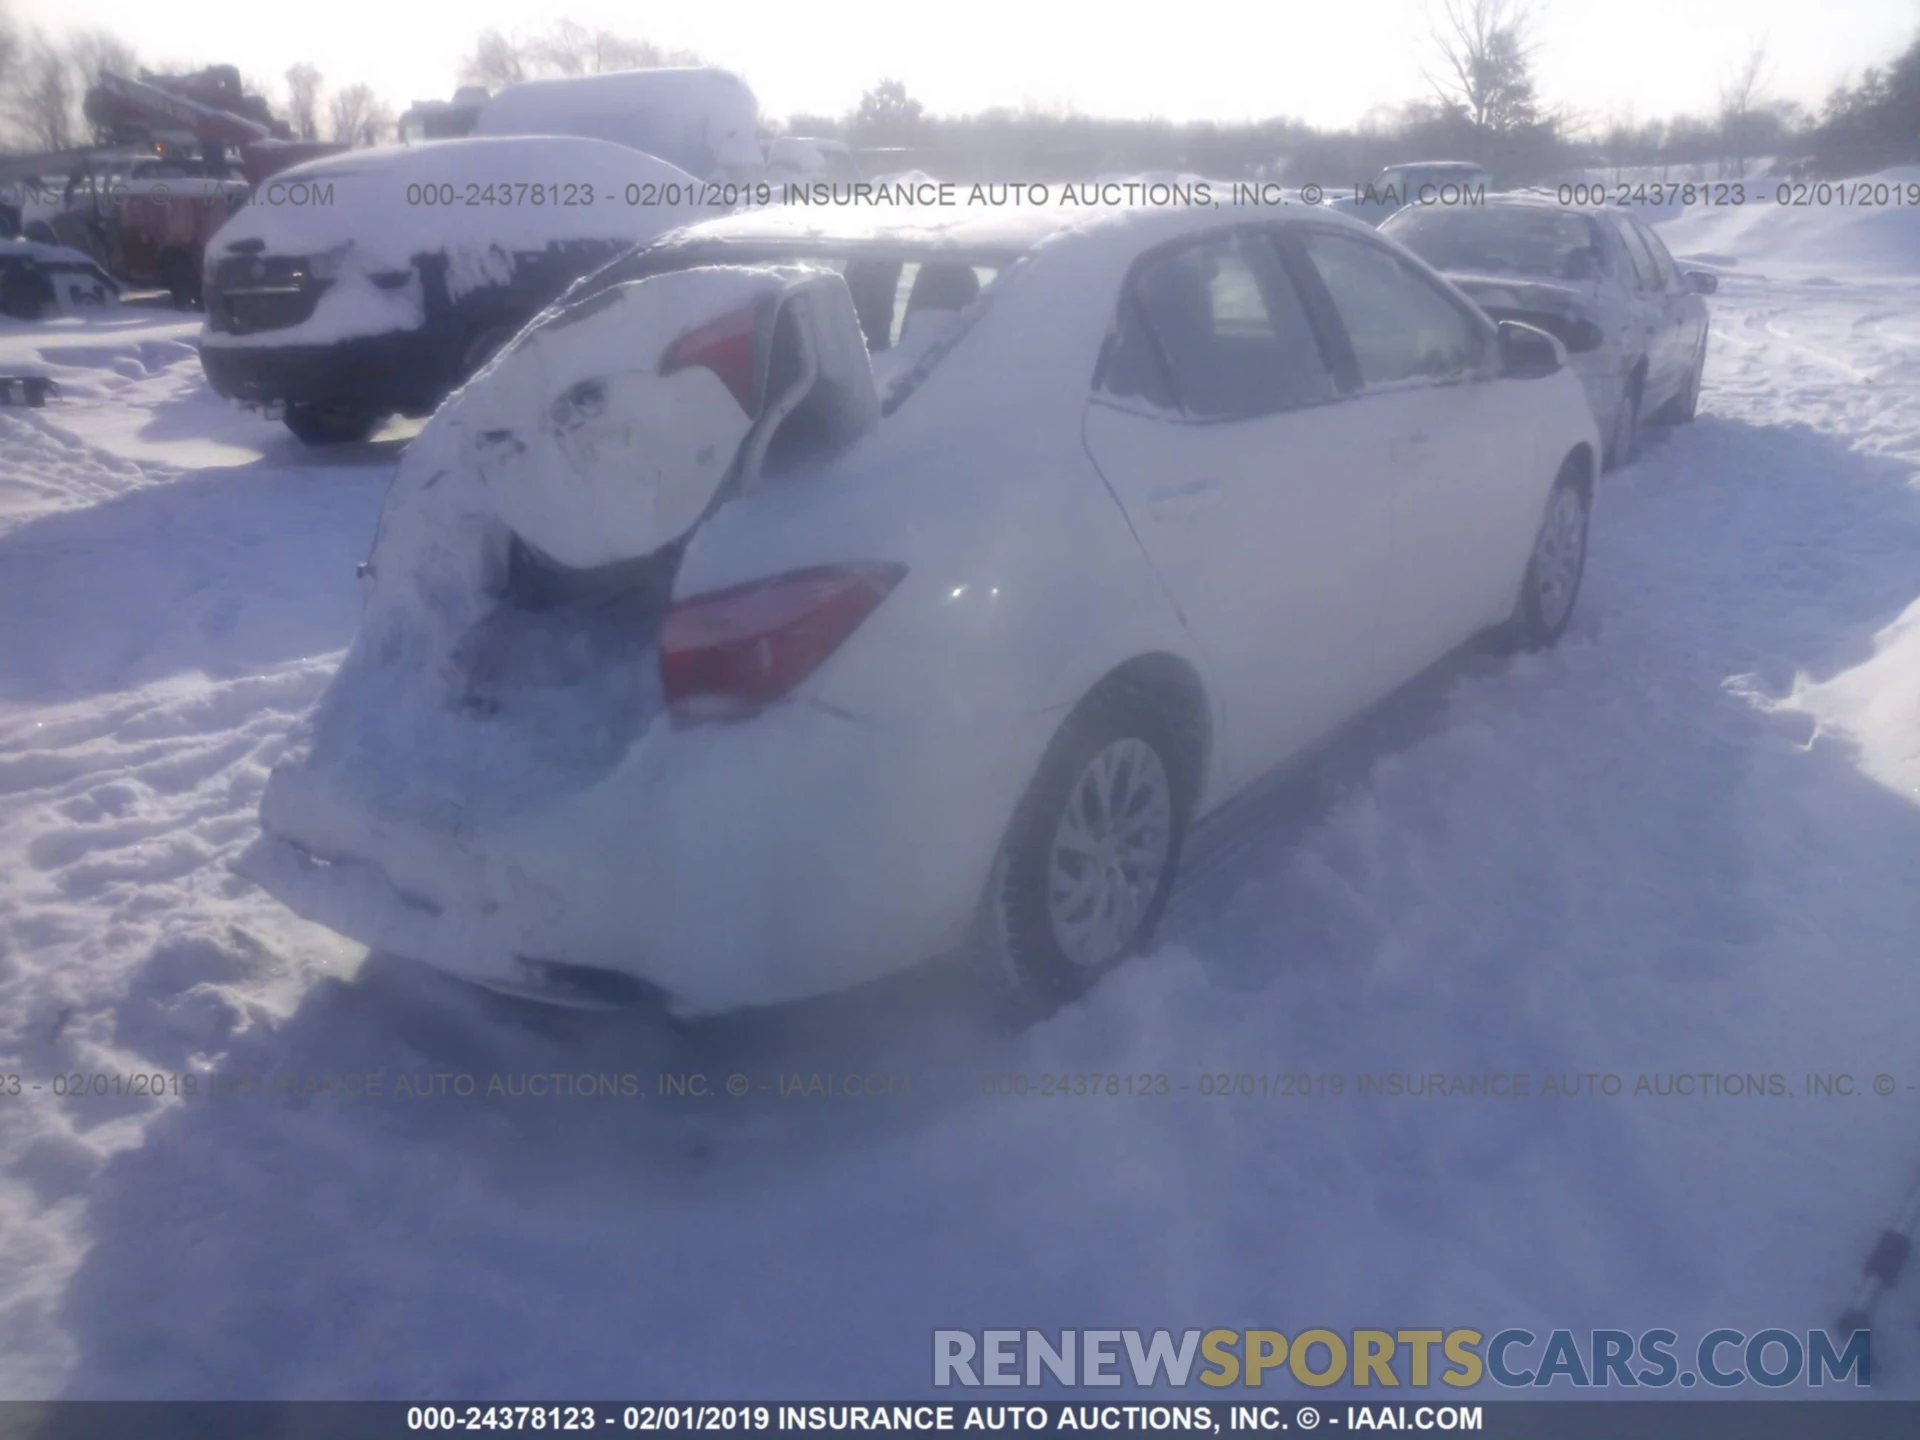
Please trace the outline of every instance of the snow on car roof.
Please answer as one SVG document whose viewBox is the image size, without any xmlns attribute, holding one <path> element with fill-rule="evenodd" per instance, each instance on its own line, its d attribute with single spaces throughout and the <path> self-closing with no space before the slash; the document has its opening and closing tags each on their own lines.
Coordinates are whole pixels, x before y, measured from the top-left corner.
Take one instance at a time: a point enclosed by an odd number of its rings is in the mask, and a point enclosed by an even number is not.
<svg viewBox="0 0 1920 1440">
<path fill-rule="evenodd" d="M 554 239 L 642 240 L 699 217 L 689 202 L 698 182 L 663 159 L 606 141 L 560 135 L 455 139 L 359 150 L 313 160 L 274 175 L 218 233 L 211 249 L 230 250 L 239 242 L 257 241 L 268 254 L 306 255 L 352 242 L 369 255 L 403 266 L 414 253 L 460 244 L 512 248 L 541 248 Z"/>
<path fill-rule="evenodd" d="M 701 222 L 675 237 L 674 243 L 715 242 L 746 245 L 804 243 L 822 248 L 845 245 L 880 248 L 892 243 L 907 247 L 934 246 L 983 252 L 1025 253 L 1052 239 L 1071 234 L 1111 233 L 1142 243 L 1214 225 L 1257 220 L 1279 223 L 1302 219 L 1335 224 L 1356 223 L 1312 205 L 1233 204 L 1224 184 L 1210 181 L 1208 201 L 1189 203 L 1000 205 L 968 202 L 971 191 L 993 188 L 951 185 L 956 203 L 925 205 L 839 203 L 779 206 L 741 211 Z M 1149 182 L 1118 180 L 1100 183 L 1145 185 Z"/>
<path fill-rule="evenodd" d="M 1477 162 L 1454 160 L 1439 160 L 1437 161 L 1410 161 L 1398 162 L 1382 167 L 1388 170 L 1413 170 L 1476 172 L 1486 171 L 1489 167 Z"/>
</svg>

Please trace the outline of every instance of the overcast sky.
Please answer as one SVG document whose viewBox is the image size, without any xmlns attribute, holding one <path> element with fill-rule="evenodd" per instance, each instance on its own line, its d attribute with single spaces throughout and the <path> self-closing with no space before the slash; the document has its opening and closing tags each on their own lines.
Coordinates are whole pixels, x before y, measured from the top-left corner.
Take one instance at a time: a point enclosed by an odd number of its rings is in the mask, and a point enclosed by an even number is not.
<svg viewBox="0 0 1920 1440">
<path fill-rule="evenodd" d="M 937 7 L 868 0 L 718 0 L 652 8 L 594 0 L 479 0 L 436 8 L 382 0 L 329 0 L 316 4 L 250 0 L 0 0 L 22 25 L 53 29 L 104 27 L 132 41 L 145 61 L 227 62 L 277 89 L 288 66 L 311 60 L 335 87 L 363 80 L 395 105 L 450 95 L 459 61 L 482 28 L 538 32 L 560 16 L 700 53 L 745 75 L 770 115 L 846 112 L 878 79 L 896 77 L 935 114 L 1030 104 L 1092 114 L 1237 119 L 1284 115 L 1325 126 L 1353 125 L 1376 107 L 1428 93 L 1423 74 L 1435 68 L 1430 0 L 1126 0 L 1106 6 L 991 0 Z M 1920 0 L 1548 0 L 1539 27 L 1538 77 L 1546 101 L 1595 120 L 1710 112 L 1719 87 L 1757 41 L 1767 47 L 1769 93 L 1816 106 L 1833 86 L 1903 49 L 1920 25 Z"/>
</svg>

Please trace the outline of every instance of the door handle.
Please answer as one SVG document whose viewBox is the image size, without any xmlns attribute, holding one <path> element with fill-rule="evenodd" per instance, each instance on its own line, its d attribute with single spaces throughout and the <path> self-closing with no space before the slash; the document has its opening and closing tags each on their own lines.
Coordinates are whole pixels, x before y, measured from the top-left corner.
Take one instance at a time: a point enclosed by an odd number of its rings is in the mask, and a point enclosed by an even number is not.
<svg viewBox="0 0 1920 1440">
<path fill-rule="evenodd" d="M 1155 486 L 1148 492 L 1148 510 L 1155 520 L 1165 524 L 1189 523 L 1218 499 L 1219 488 L 1213 479 L 1203 478 Z"/>
</svg>

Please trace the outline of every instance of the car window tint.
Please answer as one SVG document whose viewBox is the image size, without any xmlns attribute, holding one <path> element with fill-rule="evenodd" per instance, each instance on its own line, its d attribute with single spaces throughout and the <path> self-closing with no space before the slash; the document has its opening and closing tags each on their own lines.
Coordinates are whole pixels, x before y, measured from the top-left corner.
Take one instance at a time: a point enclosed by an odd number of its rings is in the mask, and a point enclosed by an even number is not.
<svg viewBox="0 0 1920 1440">
<path fill-rule="evenodd" d="M 1204 418 L 1246 417 L 1313 404 L 1332 397 L 1333 386 L 1305 312 L 1268 245 L 1230 235 L 1190 245 L 1152 260 L 1134 278 L 1132 292 L 1167 362 L 1175 392 L 1187 413 Z"/>
<path fill-rule="evenodd" d="M 1122 298 L 1100 365 L 1099 390 L 1113 398 L 1142 400 L 1155 407 L 1172 410 L 1179 405 L 1169 385 L 1165 365 L 1134 294 L 1130 289 Z"/>
<path fill-rule="evenodd" d="M 1302 236 L 1302 247 L 1322 280 L 1346 331 L 1365 384 L 1370 387 L 1418 380 L 1447 381 L 1470 377 L 1480 360 L 1485 341 L 1481 331 L 1441 290 L 1379 245 L 1320 230 L 1309 230 Z"/>
<path fill-rule="evenodd" d="M 1661 288 L 1659 271 L 1651 252 L 1631 223 L 1621 223 L 1618 227 L 1618 232 L 1628 254 L 1630 262 L 1640 289 L 1648 291 L 1657 291 Z"/>
<path fill-rule="evenodd" d="M 871 353 L 878 354 L 901 344 L 913 320 L 920 322 L 913 327 L 923 336 L 966 308 L 998 277 L 998 267 L 971 264 L 961 260 L 905 260 L 870 257 L 829 261 L 809 256 L 808 264 L 831 263 L 846 279 Z"/>
<path fill-rule="evenodd" d="M 1673 291 L 1682 287 L 1678 270 L 1669 252 L 1654 230 L 1636 217 L 1629 222 L 1647 249 L 1657 267 L 1662 287 Z"/>
</svg>

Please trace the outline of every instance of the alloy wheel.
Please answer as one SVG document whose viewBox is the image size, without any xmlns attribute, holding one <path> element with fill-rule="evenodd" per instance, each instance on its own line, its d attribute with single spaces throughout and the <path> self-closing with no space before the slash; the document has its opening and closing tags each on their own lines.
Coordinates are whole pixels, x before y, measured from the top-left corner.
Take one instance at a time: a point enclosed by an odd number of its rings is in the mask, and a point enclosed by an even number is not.
<svg viewBox="0 0 1920 1440">
<path fill-rule="evenodd" d="M 1173 849 L 1174 802 L 1172 784 L 1158 752 L 1141 738 L 1127 737 L 1114 741 L 1095 753 L 1071 787 L 1048 851 L 1047 886 L 1048 914 L 1055 942 L 1073 965 L 1091 970 L 1108 965 L 1134 941 L 1165 877 Z"/>
<path fill-rule="evenodd" d="M 1557 631 L 1564 622 L 1578 589 L 1585 558 L 1588 509 L 1582 496 L 1576 487 L 1562 484 L 1554 493 L 1533 556 L 1534 597 L 1540 624 L 1547 632 Z"/>
</svg>

